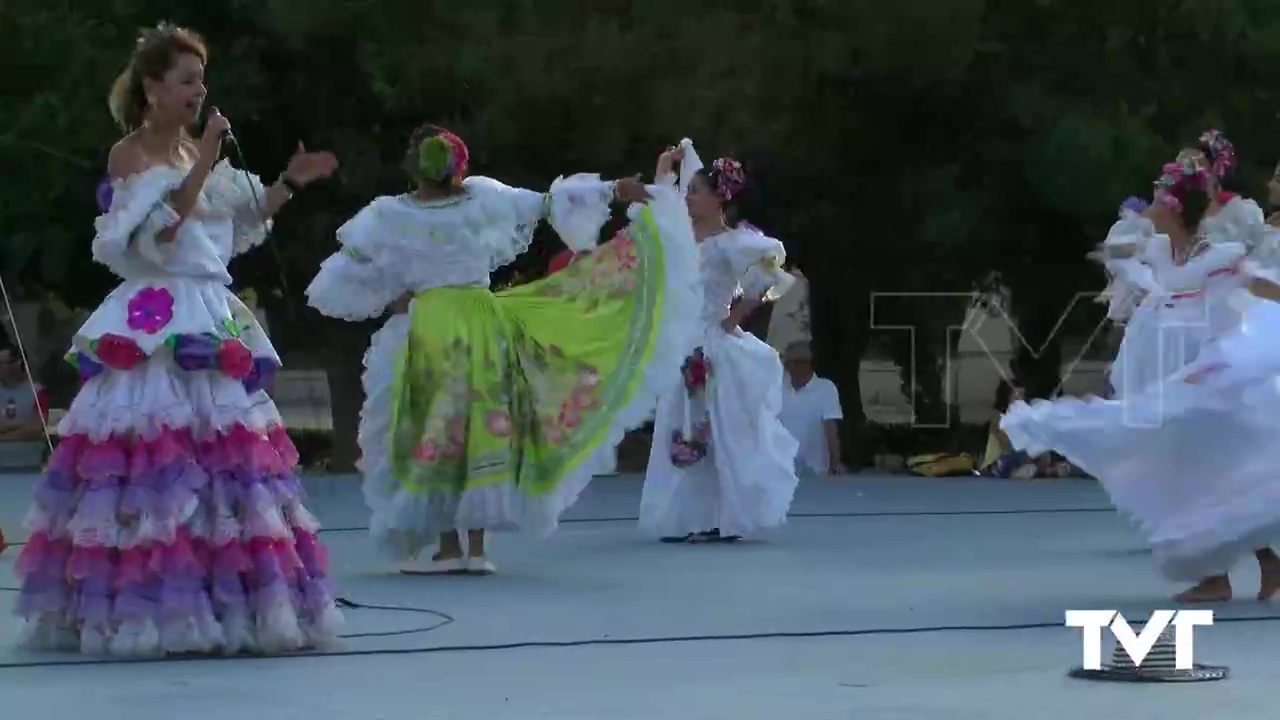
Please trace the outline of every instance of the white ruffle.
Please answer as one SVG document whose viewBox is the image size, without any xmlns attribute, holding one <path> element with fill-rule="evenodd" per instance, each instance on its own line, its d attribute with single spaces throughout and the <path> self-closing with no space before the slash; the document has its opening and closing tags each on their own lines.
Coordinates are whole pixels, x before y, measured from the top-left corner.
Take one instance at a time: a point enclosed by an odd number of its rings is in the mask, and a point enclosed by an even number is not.
<svg viewBox="0 0 1280 720">
<path fill-rule="evenodd" d="M 528 249 L 538 224 L 546 218 L 570 247 L 579 250 L 597 247 L 601 230 L 610 217 L 612 185 L 590 174 L 558 179 L 547 194 L 511 187 L 491 178 L 476 176 L 465 179 L 463 195 L 425 203 L 406 196 L 378 197 L 337 231 L 342 249 L 326 260 L 307 291 L 308 303 L 327 316 L 354 321 L 379 316 L 389 304 L 406 291 L 419 292 L 438 287 L 460 286 L 489 287 L 491 272 L 510 263 Z"/>
<path fill-rule="evenodd" d="M 476 231 L 480 245 L 489 250 L 491 271 L 509 264 L 528 249 L 539 221 L 547 219 L 568 247 L 576 251 L 589 250 L 598 244 L 601 230 L 610 217 L 610 208 L 613 198 L 613 185 L 592 174 L 576 174 L 567 178 L 558 178 L 546 194 L 511 187 L 491 178 L 476 176 L 467 179 L 464 183 L 466 190 L 479 200 L 484 212 L 484 226 Z"/>
<path fill-rule="evenodd" d="M 164 428 L 189 428 L 198 438 L 242 424 L 253 430 L 265 430 L 283 423 L 277 409 L 266 392 L 249 393 L 239 381 L 216 372 L 187 372 L 180 369 L 167 356 L 161 355 L 131 370 L 104 372 L 86 382 L 74 399 L 58 426 L 59 435 L 85 434 L 93 441 L 103 440 L 114 434 L 136 434 L 146 438 L 157 437 Z"/>
<path fill-rule="evenodd" d="M 704 286 L 704 303 L 701 313 L 704 321 L 717 323 L 725 317 L 733 300 L 742 294 L 770 301 L 780 298 L 795 284 L 795 278 L 780 268 L 786 261 L 785 249 L 780 241 L 769 237 L 752 227 L 744 225 L 705 239 L 700 246 L 700 269 Z"/>
<path fill-rule="evenodd" d="M 263 244 L 272 227 L 272 219 L 265 217 L 266 189 L 258 176 L 231 166 L 225 159 L 213 168 L 204 190 L 204 200 L 210 207 L 231 208 L 233 222 L 232 255 L 237 256 Z"/>
<path fill-rule="evenodd" d="M 1209 339 L 1230 331 L 1239 322 L 1240 312 L 1232 298 L 1243 284 L 1238 268 L 1246 250 L 1242 244 L 1224 241 L 1213 244 L 1182 266 L 1173 265 L 1166 236 L 1158 236 L 1150 243 L 1149 262 L 1132 259 L 1119 264 L 1124 284 L 1129 287 L 1141 287 L 1143 298 L 1129 318 L 1117 356 L 1108 371 L 1108 380 L 1118 396 L 1129 395 L 1158 382 L 1195 359 L 1201 345 Z"/>
<path fill-rule="evenodd" d="M 232 281 L 225 267 L 233 257 L 263 242 L 270 227 L 261 214 L 265 191 L 257 177 L 235 169 L 225 160 L 213 168 L 202 189 L 195 208 L 181 224 L 170 242 L 159 242 L 159 233 L 178 224 L 181 219 L 169 203 L 170 195 L 181 186 L 188 172 L 167 166 L 155 166 L 136 174 L 112 181 L 112 206 L 95 220 L 94 259 L 125 280 L 164 275 L 176 275 L 213 280 L 225 285 Z"/>
<path fill-rule="evenodd" d="M 1109 277 L 1109 282 L 1101 297 L 1108 302 L 1108 318 L 1114 321 L 1123 322 L 1129 320 L 1147 293 L 1155 290 L 1155 278 L 1151 267 L 1141 260 L 1154 233 L 1154 227 L 1150 220 L 1131 210 L 1121 208 L 1119 220 L 1110 228 L 1107 237 L 1096 252 L 1090 256 L 1102 263 Z"/>
<path fill-rule="evenodd" d="M 653 418 L 658 402 L 674 386 L 682 384 L 682 366 L 691 349 L 695 347 L 703 326 L 697 311 L 704 304 L 697 246 L 684 197 L 670 187 L 650 186 L 651 200 L 645 205 L 632 205 L 627 212 L 633 223 L 646 206 L 651 211 L 663 249 L 663 292 L 662 313 L 654 349 L 632 396 L 612 421 L 605 441 L 561 482 L 555 501 L 535 514 L 528 526 L 534 533 L 547 535 L 556 529 L 559 516 L 576 502 L 581 493 L 600 469 L 616 460 L 616 449 L 628 432 L 646 425 Z"/>
<path fill-rule="evenodd" d="M 305 291 L 308 305 L 328 317 L 349 321 L 360 321 L 378 317 L 401 293 L 400 288 L 388 282 L 381 270 L 367 263 L 362 263 L 344 254 L 335 254 L 323 261 L 317 274 Z"/>
<path fill-rule="evenodd" d="M 351 321 L 360 321 L 381 315 L 388 305 L 411 286 L 406 283 L 421 270 L 417 265 L 405 266 L 413 255 L 400 247 L 405 240 L 400 236 L 388 234 L 379 220 L 392 210 L 385 208 L 394 198 L 379 198 L 337 229 L 337 238 L 343 249 L 323 261 L 317 274 L 305 292 L 309 305 L 328 317 Z"/>
<path fill-rule="evenodd" d="M 676 189 L 652 187 L 649 207 L 662 245 L 662 267 L 649 270 L 662 273 L 663 300 L 655 347 L 632 396 L 613 418 L 604 441 L 561 481 L 555 492 L 533 497 L 509 482 L 468 489 L 459 497 L 445 497 L 441 494 L 415 495 L 394 486 L 393 494 L 376 479 L 383 461 L 365 460 L 366 495 L 375 516 L 371 526 L 381 546 L 399 559 L 411 556 L 435 541 L 435 534 L 448 527 L 469 529 L 516 530 L 543 537 L 555 531 L 562 513 L 573 504 L 600 468 L 613 461 L 615 449 L 629 430 L 645 425 L 651 418 L 659 397 L 680 383 L 682 362 L 696 342 L 703 326 L 697 318 L 702 302 L 696 247 L 686 205 Z M 366 450 L 388 447 L 390 441 L 377 435 L 390 432 L 390 400 L 380 386 L 393 382 L 386 364 L 400 338 L 399 322 L 394 318 L 383 330 L 367 360 L 368 399 L 362 420 L 362 446 Z M 633 223 L 645 206 L 635 205 L 628 210 Z"/>
<path fill-rule="evenodd" d="M 610 209 L 614 193 L 614 185 L 601 180 L 598 174 L 576 174 L 567 178 L 559 178 L 552 184 L 549 194 L 548 220 L 567 247 L 577 252 L 590 251 L 599 244 L 601 230 L 611 216 Z"/>
<path fill-rule="evenodd" d="M 223 338 L 231 336 L 225 322 L 233 323 L 239 338 L 256 357 L 267 357 L 279 363 L 280 359 L 253 312 L 233 293 L 217 282 L 178 277 L 126 281 L 109 294 L 73 337 L 73 349 L 96 359 L 91 342 L 109 333 L 130 338 L 149 356 L 161 349 L 170 335 L 211 333 Z M 167 290 L 173 299 L 172 319 L 154 334 L 129 327 L 129 302 L 140 291 L 147 289 Z"/>
<path fill-rule="evenodd" d="M 1252 306 L 1238 330 L 1204 346 L 1196 360 L 1158 384 L 1118 401 L 1064 398 L 1054 402 L 1016 403 L 1000 423 L 1014 447 L 1036 454 L 1053 449 L 1100 480 L 1117 509 L 1134 520 L 1153 546 L 1162 572 L 1171 579 L 1190 582 L 1227 572 L 1240 556 L 1280 540 L 1280 476 L 1274 472 L 1280 461 L 1280 333 L 1280 306 L 1263 301 Z"/>
<path fill-rule="evenodd" d="M 129 257 L 130 243 L 136 232 L 145 236 L 152 236 L 177 223 L 180 218 L 167 203 L 169 194 L 180 186 L 185 176 L 182 171 L 166 166 L 157 166 L 144 171 L 112 182 L 112 203 L 107 212 L 95 219 L 95 236 L 91 246 L 94 260 L 104 265 L 120 278 L 128 277 L 136 271 L 137 259 Z"/>
<path fill-rule="evenodd" d="M 730 261 L 735 271 L 741 278 L 740 283 L 745 294 L 751 297 L 762 297 L 768 301 L 775 301 L 787 293 L 795 283 L 795 277 L 781 269 L 786 261 L 785 246 L 779 241 L 765 235 L 754 227 L 746 226 L 736 232 L 728 248 Z"/>
<path fill-rule="evenodd" d="M 400 486 L 392 471 L 390 442 L 394 408 L 393 387 L 398 357 L 406 345 L 410 323 L 410 314 L 397 314 L 392 317 L 372 336 L 370 346 L 364 358 L 365 369 L 362 378 L 365 400 L 361 409 L 358 436 L 361 458 L 356 466 L 363 476 L 362 489 L 366 504 L 371 511 L 370 532 L 376 544 L 395 560 L 404 559 L 406 546 L 424 547 L 435 540 L 428 538 L 422 543 L 406 542 L 403 533 L 413 531 L 414 520 L 396 522 L 393 508 Z"/>
<path fill-rule="evenodd" d="M 707 456 L 693 466 L 683 469 L 673 466 L 670 455 L 672 433 L 683 426 L 686 388 L 678 381 L 669 387 L 659 404 L 640 507 L 639 524 L 642 531 L 658 537 L 678 536 L 719 529 L 722 535 L 746 536 L 784 524 L 799 481 L 794 464 L 799 442 L 787 432 L 780 419 L 784 372 L 777 351 L 751 334 L 730 335 L 714 324 L 704 327 L 701 346 L 710 368 L 708 399 L 712 436 Z"/>
</svg>

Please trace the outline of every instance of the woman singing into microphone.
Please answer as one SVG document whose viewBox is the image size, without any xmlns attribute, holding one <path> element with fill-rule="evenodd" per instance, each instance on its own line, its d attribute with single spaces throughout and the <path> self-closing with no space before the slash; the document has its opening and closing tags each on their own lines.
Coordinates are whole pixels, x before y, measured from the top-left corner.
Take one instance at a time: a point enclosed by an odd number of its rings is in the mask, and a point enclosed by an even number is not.
<svg viewBox="0 0 1280 720">
<path fill-rule="evenodd" d="M 110 95 L 110 111 L 127 134 L 110 151 L 111 196 L 108 209 L 97 220 L 92 255 L 123 280 L 75 335 L 68 359 L 79 367 L 84 384 L 59 427 L 60 441 L 28 514 L 32 534 L 15 567 L 23 581 L 17 611 L 27 619 L 27 644 L 44 649 L 75 649 L 87 654 L 140 655 L 250 651 L 276 653 L 316 646 L 335 639 L 342 620 L 326 575 L 316 519 L 303 507 L 295 467 L 297 456 L 274 405 L 261 388 L 281 362 L 252 313 L 229 290 L 228 261 L 264 242 L 272 215 L 300 188 L 333 172 L 337 160 L 330 154 L 298 151 L 271 187 L 217 159 L 230 123 L 214 111 L 201 138 L 188 135 L 205 99 L 206 47 L 190 30 L 164 25 L 143 33 Z"/>
</svg>

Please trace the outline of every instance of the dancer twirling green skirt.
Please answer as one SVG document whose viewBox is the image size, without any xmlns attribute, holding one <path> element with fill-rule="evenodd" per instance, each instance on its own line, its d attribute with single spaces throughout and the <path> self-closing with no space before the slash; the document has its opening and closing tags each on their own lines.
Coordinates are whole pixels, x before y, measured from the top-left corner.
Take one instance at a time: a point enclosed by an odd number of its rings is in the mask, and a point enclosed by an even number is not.
<svg viewBox="0 0 1280 720">
<path fill-rule="evenodd" d="M 355 319 L 376 315 L 406 290 L 413 298 L 407 314 L 393 318 L 375 338 L 366 361 L 366 401 L 361 428 L 366 498 L 373 512 L 372 531 L 379 543 L 403 562 L 405 572 L 493 572 L 483 548 L 483 530 L 517 530 L 547 535 L 600 468 L 609 462 L 625 431 L 649 420 L 659 392 L 679 379 L 679 367 L 693 337 L 700 300 L 696 250 L 684 200 L 673 190 L 624 181 L 613 186 L 584 175 L 557 182 L 547 195 L 509 187 L 487 178 L 470 177 L 442 199 L 379 198 L 338 233 L 345 249 L 326 262 L 309 293 L 313 305 L 333 316 Z M 568 268 L 542 280 L 498 293 L 488 290 L 488 273 L 527 247 L 534 225 L 546 217 L 572 248 L 594 250 Z M 612 197 L 646 200 L 630 208 L 631 223 L 610 241 L 594 247 Z M 439 538 L 440 550 L 429 564 L 416 564 L 416 554 Z M 467 559 L 454 531 L 472 530 Z"/>
</svg>

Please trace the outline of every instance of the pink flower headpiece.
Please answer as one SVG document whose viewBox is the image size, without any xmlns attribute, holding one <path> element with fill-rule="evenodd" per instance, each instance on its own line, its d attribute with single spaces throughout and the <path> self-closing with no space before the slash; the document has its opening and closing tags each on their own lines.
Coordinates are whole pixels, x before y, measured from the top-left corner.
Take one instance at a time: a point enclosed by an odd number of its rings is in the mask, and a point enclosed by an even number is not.
<svg viewBox="0 0 1280 720">
<path fill-rule="evenodd" d="M 1199 143 L 1208 148 L 1212 165 L 1212 171 L 1215 176 L 1220 179 L 1225 175 L 1235 166 L 1237 158 L 1234 146 L 1223 133 L 1215 129 L 1208 129 L 1199 139 Z"/>
<path fill-rule="evenodd" d="M 1155 201 L 1178 213 L 1183 210 L 1183 198 L 1190 192 L 1207 190 L 1209 182 L 1208 172 L 1189 157 L 1163 166 L 1161 177 L 1155 181 Z"/>
<path fill-rule="evenodd" d="M 746 185 L 746 177 L 742 164 L 731 158 L 726 157 L 715 160 L 712 164 L 712 172 L 715 182 L 715 195 L 723 202 L 730 202 L 740 194 Z"/>
</svg>

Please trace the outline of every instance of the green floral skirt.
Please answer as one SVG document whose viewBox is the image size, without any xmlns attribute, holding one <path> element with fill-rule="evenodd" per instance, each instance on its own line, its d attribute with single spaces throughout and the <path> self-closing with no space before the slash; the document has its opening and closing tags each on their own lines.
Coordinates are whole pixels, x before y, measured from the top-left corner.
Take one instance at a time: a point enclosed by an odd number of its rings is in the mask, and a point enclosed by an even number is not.
<svg viewBox="0 0 1280 720">
<path fill-rule="evenodd" d="M 497 293 L 481 288 L 450 287 L 428 290 L 415 298 L 404 348 L 396 364 L 391 445 L 392 474 L 400 487 L 392 527 L 416 530 L 422 545 L 435 533 L 451 529 L 524 529 L 544 534 L 555 528 L 561 512 L 573 503 L 628 428 L 646 422 L 665 383 L 677 382 L 684 334 L 692 334 L 695 296 L 682 290 L 696 280 L 696 250 L 674 245 L 646 207 L 623 232 L 574 264 L 542 280 Z"/>
</svg>

